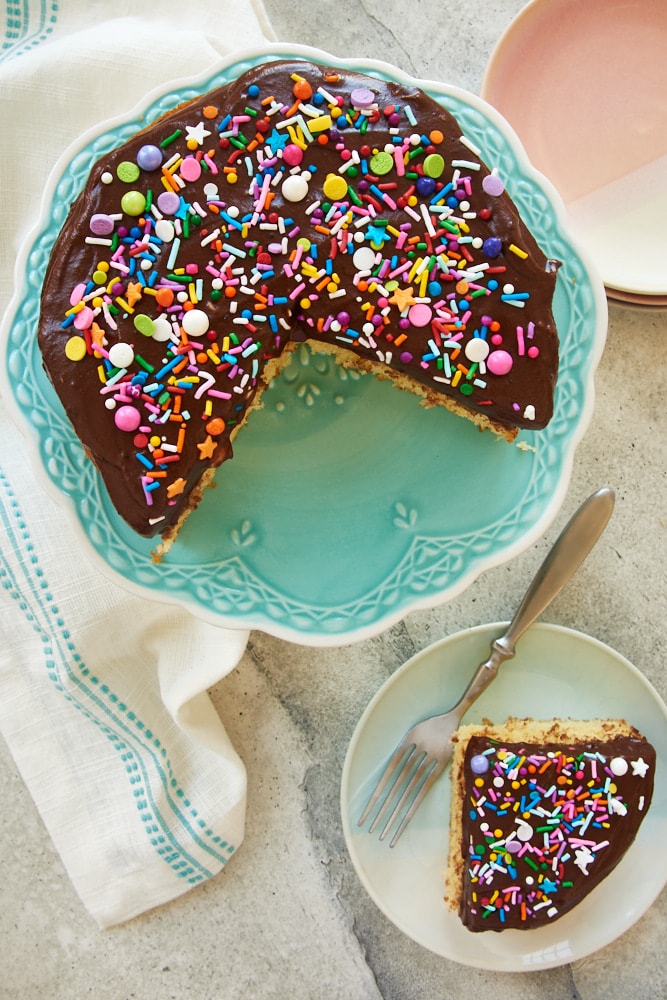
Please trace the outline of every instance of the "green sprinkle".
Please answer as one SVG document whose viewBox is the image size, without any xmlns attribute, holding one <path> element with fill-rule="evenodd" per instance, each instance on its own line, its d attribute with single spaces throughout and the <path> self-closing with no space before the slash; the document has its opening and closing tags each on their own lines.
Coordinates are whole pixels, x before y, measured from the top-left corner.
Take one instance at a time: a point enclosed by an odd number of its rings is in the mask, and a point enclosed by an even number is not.
<svg viewBox="0 0 667 1000">
<path fill-rule="evenodd" d="M 135 354 L 135 359 L 139 366 L 149 373 L 153 373 L 155 370 L 154 366 L 147 362 L 140 354 Z"/>
<path fill-rule="evenodd" d="M 182 135 L 182 129 L 176 129 L 172 134 L 161 141 L 160 146 L 161 148 L 165 148 L 177 139 Z"/>
</svg>

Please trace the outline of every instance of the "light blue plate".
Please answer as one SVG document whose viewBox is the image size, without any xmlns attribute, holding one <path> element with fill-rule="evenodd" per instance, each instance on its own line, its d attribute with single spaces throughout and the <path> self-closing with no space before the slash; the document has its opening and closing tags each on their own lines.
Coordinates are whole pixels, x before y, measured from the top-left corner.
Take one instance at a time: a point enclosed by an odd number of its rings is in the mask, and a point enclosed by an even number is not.
<svg viewBox="0 0 667 1000">
<path fill-rule="evenodd" d="M 544 432 L 523 432 L 512 446 L 439 408 L 428 410 L 387 383 L 341 369 L 327 356 L 303 346 L 265 395 L 264 405 L 238 436 L 235 460 L 223 466 L 195 516 L 189 519 L 167 557 L 157 565 L 150 556 L 157 543 L 137 536 L 115 513 L 97 471 L 87 459 L 43 370 L 36 338 L 41 282 L 53 243 L 95 160 L 146 124 L 186 100 L 226 82 L 266 58 L 303 57 L 341 67 L 341 61 L 321 51 L 295 46 L 269 48 L 236 59 L 205 79 L 181 84 L 166 93 L 150 95 L 137 112 L 87 137 L 57 165 L 46 195 L 41 219 L 18 264 L 16 295 L 3 330 L 3 392 L 34 447 L 36 468 L 45 475 L 45 486 L 66 506 L 85 545 L 106 571 L 138 593 L 189 607 L 196 615 L 229 627 L 256 628 L 308 645 L 342 644 L 376 634 L 412 610 L 438 604 L 458 593 L 483 571 L 514 556 L 541 535 L 556 514 L 566 492 L 575 448 L 589 423 L 593 401 L 593 376 L 604 344 L 607 314 L 603 286 L 565 231 L 562 204 L 549 184 L 532 169 L 511 130 L 490 106 L 458 89 L 416 81 L 457 117 L 465 132 L 506 180 L 507 187 L 547 256 L 562 260 L 553 307 L 562 342 L 554 418 Z M 357 59 L 351 69 L 414 83 L 395 67 Z"/>
</svg>

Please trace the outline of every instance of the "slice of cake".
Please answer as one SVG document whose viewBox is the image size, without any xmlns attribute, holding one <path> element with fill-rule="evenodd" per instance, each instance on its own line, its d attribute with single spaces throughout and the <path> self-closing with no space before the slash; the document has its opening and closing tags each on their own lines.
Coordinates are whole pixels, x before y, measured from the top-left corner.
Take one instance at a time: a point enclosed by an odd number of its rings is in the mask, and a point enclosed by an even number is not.
<svg viewBox="0 0 667 1000">
<path fill-rule="evenodd" d="M 443 106 L 415 87 L 305 62 L 277 60 L 258 65 L 229 84 L 179 107 L 137 133 L 96 162 L 56 241 L 44 281 L 38 337 L 45 369 L 119 513 L 139 534 L 170 539 L 196 503 L 216 467 L 232 456 L 232 440 L 297 343 L 309 340 L 347 366 L 356 366 L 415 394 L 428 405 L 441 404 L 512 441 L 519 428 L 544 428 L 551 418 L 558 365 L 558 339 L 551 308 L 559 265 L 544 255 L 505 189 L 505 179 L 481 155 Z"/>
<path fill-rule="evenodd" d="M 451 774 L 452 790 L 449 857 L 445 898 L 451 908 L 457 910 L 464 925 L 472 931 L 536 928 L 552 922 L 575 907 L 617 866 L 632 843 L 651 802 L 656 760 L 655 750 L 639 732 L 622 720 L 544 721 L 509 719 L 503 726 L 465 725 L 458 730 Z"/>
</svg>

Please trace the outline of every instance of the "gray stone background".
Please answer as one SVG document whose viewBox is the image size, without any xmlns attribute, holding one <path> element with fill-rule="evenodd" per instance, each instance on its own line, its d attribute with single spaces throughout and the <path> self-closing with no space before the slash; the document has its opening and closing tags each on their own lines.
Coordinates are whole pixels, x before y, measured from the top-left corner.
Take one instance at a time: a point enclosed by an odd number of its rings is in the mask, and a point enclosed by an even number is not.
<svg viewBox="0 0 667 1000">
<path fill-rule="evenodd" d="M 608 341 L 596 380 L 596 404 L 592 424 L 577 452 L 569 491 L 550 535 L 508 564 L 487 572 L 447 606 L 413 614 L 377 638 L 339 649 L 312 650 L 254 632 L 240 666 L 211 693 L 250 775 L 246 843 L 221 876 L 174 903 L 101 934 L 83 910 L 4 744 L 0 745 L 0 791 L 4 814 L 0 829 L 0 999 L 119 1000 L 237 1000 L 460 1000 L 663 1000 L 667 995 L 667 965 L 664 960 L 665 892 L 634 927 L 606 949 L 572 965 L 538 973 L 500 974 L 471 969 L 435 956 L 407 938 L 385 918 L 361 887 L 345 849 L 338 807 L 340 774 L 349 739 L 365 706 L 386 678 L 404 661 L 431 642 L 461 628 L 509 618 L 555 534 L 583 498 L 603 484 L 617 490 L 616 512 L 600 544 L 545 618 L 590 633 L 628 657 L 665 696 L 665 609 L 667 593 L 665 550 L 667 421 L 663 393 L 667 338 L 667 313 L 638 312 L 611 306 Z M 383 58 L 418 76 L 439 79 L 479 92 L 483 70 L 497 39 L 522 4 L 521 0 L 428 0 L 318 0 L 264 0 L 278 39 L 318 46 L 336 54 Z M 21 817 L 20 840 L 12 818 Z"/>
</svg>

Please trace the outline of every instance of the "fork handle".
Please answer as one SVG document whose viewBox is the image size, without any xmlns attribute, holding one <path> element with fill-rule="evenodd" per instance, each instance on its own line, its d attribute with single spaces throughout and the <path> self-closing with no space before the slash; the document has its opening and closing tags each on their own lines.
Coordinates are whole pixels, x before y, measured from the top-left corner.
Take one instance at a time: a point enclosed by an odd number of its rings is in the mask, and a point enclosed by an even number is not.
<svg viewBox="0 0 667 1000">
<path fill-rule="evenodd" d="M 493 641 L 489 658 L 478 667 L 455 709 L 460 718 L 495 678 L 501 663 L 515 655 L 516 644 L 525 631 L 548 606 L 574 574 L 598 540 L 611 515 L 615 499 L 614 490 L 603 487 L 584 501 L 563 529 L 532 580 L 511 622 L 503 636 Z"/>
</svg>

